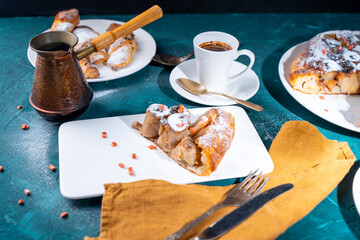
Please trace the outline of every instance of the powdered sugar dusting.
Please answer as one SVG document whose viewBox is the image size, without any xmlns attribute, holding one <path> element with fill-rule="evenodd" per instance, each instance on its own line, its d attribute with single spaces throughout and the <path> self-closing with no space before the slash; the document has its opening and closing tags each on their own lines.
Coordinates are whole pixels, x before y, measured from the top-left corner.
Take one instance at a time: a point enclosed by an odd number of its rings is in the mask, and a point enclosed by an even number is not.
<svg viewBox="0 0 360 240">
<path fill-rule="evenodd" d="M 67 30 L 74 27 L 74 25 L 68 22 L 61 22 L 63 23 L 59 23 L 55 25 L 52 29 L 52 31 L 69 31 Z"/>
<path fill-rule="evenodd" d="M 305 64 L 312 67 L 315 70 L 326 72 L 339 71 L 345 72 L 347 73 L 356 71 L 356 66 L 360 61 L 360 31 L 332 31 L 323 33 L 317 35 L 309 41 L 306 52 L 306 57 Z"/>
<path fill-rule="evenodd" d="M 76 9 L 69 9 L 71 10 L 62 11 L 58 13 L 58 16 L 61 21 L 67 20 L 68 21 L 73 21 L 79 17 L 79 11 Z"/>
<path fill-rule="evenodd" d="M 92 39 L 97 37 L 99 34 L 91 28 L 86 26 L 78 26 L 78 27 L 74 29 L 73 33 L 78 37 L 78 43 L 75 48 L 75 50 L 83 46 L 87 43 Z"/>
<path fill-rule="evenodd" d="M 130 62 L 131 58 L 132 50 L 131 46 L 126 44 L 117 49 L 111 53 L 109 58 L 108 59 L 107 64 L 111 66 L 112 68 L 117 69 L 117 68 L 122 66 L 125 65 Z"/>
<path fill-rule="evenodd" d="M 225 112 L 218 108 L 216 108 L 216 109 L 218 113 L 217 117 L 213 120 L 213 124 L 209 125 L 209 129 L 206 134 L 198 138 L 197 139 L 198 144 L 203 148 L 209 147 L 213 147 L 216 149 L 221 146 L 216 145 L 218 144 L 216 143 L 220 143 L 224 145 L 227 150 L 230 146 L 232 139 L 232 137 L 234 133 L 230 126 L 230 122 L 232 121 L 232 117 L 229 113 Z"/>
</svg>

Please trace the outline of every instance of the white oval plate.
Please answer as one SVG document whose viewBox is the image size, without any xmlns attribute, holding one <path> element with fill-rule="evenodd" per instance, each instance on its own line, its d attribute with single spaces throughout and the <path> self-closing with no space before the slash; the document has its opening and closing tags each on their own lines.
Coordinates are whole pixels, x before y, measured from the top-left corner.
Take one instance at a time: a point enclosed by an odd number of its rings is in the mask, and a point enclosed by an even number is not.
<svg viewBox="0 0 360 240">
<path fill-rule="evenodd" d="M 354 202 L 357 210 L 360 215 L 360 168 L 359 168 L 356 173 L 354 177 L 353 182 L 352 189 Z"/>
<path fill-rule="evenodd" d="M 194 95 L 188 92 L 181 87 L 177 82 L 177 78 L 187 78 L 199 82 L 197 74 L 196 59 L 192 59 L 184 62 L 175 67 L 172 71 L 170 75 L 170 83 L 172 87 L 177 93 L 185 98 L 194 102 L 206 105 L 213 106 L 217 106 L 232 105 L 237 103 L 232 100 L 221 96 L 208 94 L 199 96 Z M 252 97 L 258 91 L 259 87 L 259 79 L 255 72 L 250 69 L 249 71 L 241 75 L 239 80 L 237 80 L 231 84 L 228 89 L 225 93 L 233 97 L 238 98 L 242 100 L 246 100 Z M 234 61 L 231 66 L 229 75 L 232 76 L 240 72 L 246 68 L 244 64 Z"/>
<path fill-rule="evenodd" d="M 322 118 L 336 125 L 356 132 L 360 132 L 360 128 L 358 125 L 360 122 L 360 95 L 321 95 L 325 98 L 321 99 L 319 95 L 310 95 L 294 90 L 289 83 L 290 66 L 293 60 L 302 53 L 306 46 L 307 42 L 303 42 L 291 48 L 281 57 L 278 68 L 280 79 L 285 88 L 292 97 L 298 102 L 310 111 Z"/>
<path fill-rule="evenodd" d="M 100 77 L 93 79 L 86 79 L 90 82 L 98 82 L 112 80 L 124 77 L 134 73 L 140 70 L 149 64 L 156 52 L 156 44 L 154 39 L 149 33 L 144 30 L 140 28 L 134 32 L 138 48 L 135 52 L 132 57 L 132 62 L 125 67 L 118 70 L 119 71 L 114 71 L 107 66 L 102 64 L 96 65 L 100 73 Z M 122 22 L 113 20 L 99 19 L 88 19 L 86 20 L 80 20 L 79 25 L 84 25 L 88 26 L 92 28 L 100 34 L 104 33 L 111 23 L 125 24 Z M 29 47 L 27 53 L 28 58 L 31 64 L 35 67 L 36 59 L 37 54 Z"/>
</svg>

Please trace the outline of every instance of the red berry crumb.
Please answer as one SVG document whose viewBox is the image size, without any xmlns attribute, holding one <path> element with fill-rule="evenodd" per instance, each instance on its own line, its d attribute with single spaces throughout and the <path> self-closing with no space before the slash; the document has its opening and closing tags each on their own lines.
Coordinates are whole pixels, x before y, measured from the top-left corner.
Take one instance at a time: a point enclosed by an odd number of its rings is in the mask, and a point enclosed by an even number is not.
<svg viewBox="0 0 360 240">
<path fill-rule="evenodd" d="M 21 127 L 24 131 L 25 130 L 29 129 L 29 126 L 25 124 L 22 124 Z"/>
<path fill-rule="evenodd" d="M 25 189 L 24 192 L 26 195 L 30 195 L 30 190 L 29 189 Z"/>
<path fill-rule="evenodd" d="M 105 134 L 106 135 L 102 135 L 102 138 L 107 138 L 107 135 Z"/>
<path fill-rule="evenodd" d="M 353 44 L 349 46 L 348 49 L 351 50 L 355 47 L 354 46 Z"/>
<path fill-rule="evenodd" d="M 156 148 L 157 147 L 153 145 L 149 145 L 148 148 L 152 150 L 155 150 Z"/>
<path fill-rule="evenodd" d="M 21 198 L 18 202 L 19 205 L 23 205 L 24 203 L 24 202 Z"/>
<path fill-rule="evenodd" d="M 50 170 L 54 172 L 56 169 L 54 165 L 52 164 L 50 164 L 49 167 Z"/>
<path fill-rule="evenodd" d="M 326 49 L 323 49 L 322 51 L 325 56 L 326 54 Z"/>
<path fill-rule="evenodd" d="M 4 170 L 3 166 L 0 166 L 0 172 L 3 172 Z"/>
<path fill-rule="evenodd" d="M 338 49 L 341 50 L 344 48 L 341 46 L 339 46 Z"/>
<path fill-rule="evenodd" d="M 16 107 L 18 111 L 19 110 L 22 109 L 22 105 L 20 105 Z"/>
<path fill-rule="evenodd" d="M 102 132 L 103 135 L 106 135 L 108 133 L 106 132 Z"/>
<path fill-rule="evenodd" d="M 328 112 L 328 109 L 324 109 L 324 111 Z"/>
<path fill-rule="evenodd" d="M 117 144 L 116 142 L 112 142 L 111 145 L 112 146 L 114 147 L 118 145 Z"/>
<path fill-rule="evenodd" d="M 323 96 L 318 97 L 322 100 L 325 100 L 325 97 Z"/>
<path fill-rule="evenodd" d="M 124 168 L 124 164 L 123 163 L 119 163 L 119 167 Z"/>
<path fill-rule="evenodd" d="M 68 215 L 68 213 L 66 212 L 62 212 L 60 216 L 63 218 L 66 218 Z"/>
<path fill-rule="evenodd" d="M 130 168 L 129 166 L 128 171 L 128 172 L 130 176 L 134 175 L 134 172 L 131 166 Z"/>
<path fill-rule="evenodd" d="M 136 159 L 137 158 L 136 153 L 133 153 L 132 156 L 133 159 Z"/>
</svg>

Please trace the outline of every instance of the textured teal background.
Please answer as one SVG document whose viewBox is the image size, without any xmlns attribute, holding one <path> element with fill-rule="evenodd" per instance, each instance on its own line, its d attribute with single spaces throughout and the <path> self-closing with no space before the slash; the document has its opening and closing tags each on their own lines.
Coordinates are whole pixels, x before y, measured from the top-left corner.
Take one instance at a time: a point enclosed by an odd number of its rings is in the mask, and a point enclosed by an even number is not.
<svg viewBox="0 0 360 240">
<path fill-rule="evenodd" d="M 32 37 L 50 27 L 53 21 L 52 17 L 34 17 L 30 18 L 0 18 L 0 163 L 6 170 L 0 174 L 0 240 L 21 239 L 81 239 L 85 236 L 98 236 L 100 228 L 101 198 L 97 198 L 72 201 L 62 198 L 59 189 L 58 170 L 54 173 L 48 170 L 48 165 L 52 163 L 58 168 L 58 132 L 59 124 L 48 122 L 38 115 L 28 102 L 28 98 L 31 91 L 34 69 L 27 60 L 26 53 L 29 41 Z M 309 39 L 319 32 L 337 29 L 359 30 L 360 14 L 206 14 L 167 15 L 144 28 L 155 38 L 159 53 L 174 54 L 180 56 L 192 52 L 192 39 L 198 33 L 210 30 L 218 30 L 230 33 L 241 41 L 241 47 L 252 50 L 257 57 L 253 69 L 261 79 L 259 92 L 250 100 L 263 106 L 265 110 L 259 113 L 248 110 L 248 114 L 266 147 L 270 145 L 283 123 L 290 120 L 305 120 L 311 122 L 329 139 L 348 142 L 358 159 L 360 155 L 360 134 L 343 129 L 317 117 L 292 99 L 280 82 L 277 69 L 281 55 L 292 46 Z M 181 103 L 189 108 L 202 106 L 184 99 L 173 91 L 169 83 L 170 70 L 153 64 L 130 76 L 112 81 L 90 84 L 94 91 L 94 97 L 88 109 L 79 119 L 87 119 L 141 113 L 145 112 L 148 105 L 155 102 L 171 105 Z M 359 166 L 358 161 L 340 185 L 307 216 L 285 232 L 278 239 L 355 239 L 360 237 L 360 220 L 352 198 L 352 178 Z M 103 18 L 125 21 L 133 17 L 129 15 L 112 15 L 110 16 L 90 16 L 86 18 Z M 214 185 L 227 185 L 233 183 L 235 179 L 210 183 Z M 59 218 L 62 211 L 67 211 L 70 215 L 65 219 Z M 24 132 L 20 127 L 23 122 L 31 128 Z M 23 192 L 25 188 L 31 189 L 31 196 L 25 196 Z M 21 197 L 26 203 L 21 207 L 17 203 Z M 24 107 L 19 111 L 15 108 L 20 104 Z"/>
</svg>

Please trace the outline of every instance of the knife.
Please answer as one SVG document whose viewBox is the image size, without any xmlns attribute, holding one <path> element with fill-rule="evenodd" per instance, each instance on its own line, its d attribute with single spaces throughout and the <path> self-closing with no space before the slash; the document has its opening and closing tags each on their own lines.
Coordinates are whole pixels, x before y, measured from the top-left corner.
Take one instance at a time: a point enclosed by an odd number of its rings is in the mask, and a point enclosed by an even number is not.
<svg viewBox="0 0 360 240">
<path fill-rule="evenodd" d="M 283 184 L 268 190 L 250 200 L 243 205 L 237 208 L 210 226 L 196 237 L 195 236 L 195 240 L 208 240 L 217 238 L 221 236 L 229 231 L 241 223 L 269 201 L 282 194 L 293 188 L 295 185 L 288 183 L 287 184 Z"/>
</svg>

